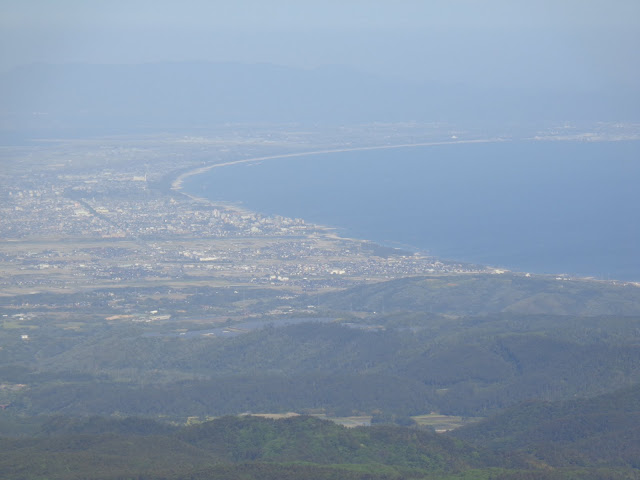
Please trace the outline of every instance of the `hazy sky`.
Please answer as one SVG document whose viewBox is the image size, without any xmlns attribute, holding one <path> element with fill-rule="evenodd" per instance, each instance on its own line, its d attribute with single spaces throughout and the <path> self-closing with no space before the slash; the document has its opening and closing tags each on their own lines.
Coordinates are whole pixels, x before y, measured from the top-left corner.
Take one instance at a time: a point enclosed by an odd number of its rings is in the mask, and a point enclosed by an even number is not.
<svg viewBox="0 0 640 480">
<path fill-rule="evenodd" d="M 333 65 L 349 66 L 363 71 L 412 79 L 500 85 L 574 86 L 579 89 L 599 88 L 609 85 L 633 86 L 640 82 L 640 0 L 496 0 L 476 1 L 468 0 L 406 1 L 352 0 L 333 1 L 271 0 L 202 1 L 198 0 L 0 0 L 0 70 L 35 62 L 133 63 L 167 61 L 224 61 L 250 63 L 263 62 L 310 68 Z"/>
</svg>

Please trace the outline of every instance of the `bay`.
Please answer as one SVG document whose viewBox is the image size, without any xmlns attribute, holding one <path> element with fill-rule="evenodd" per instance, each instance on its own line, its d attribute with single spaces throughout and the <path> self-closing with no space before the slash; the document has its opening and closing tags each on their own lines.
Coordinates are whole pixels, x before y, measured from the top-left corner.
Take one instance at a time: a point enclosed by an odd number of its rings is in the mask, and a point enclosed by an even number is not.
<svg viewBox="0 0 640 480">
<path fill-rule="evenodd" d="M 215 201 L 231 202 L 264 214 L 301 218 L 309 222 L 335 227 L 344 235 L 424 252 L 442 258 L 536 273 L 566 274 L 621 280 L 640 281 L 640 213 L 638 187 L 640 176 L 640 141 L 603 142 L 521 141 L 407 147 L 392 149 L 354 151 L 272 159 L 218 167 L 186 179 L 183 186 L 185 191 Z"/>
</svg>

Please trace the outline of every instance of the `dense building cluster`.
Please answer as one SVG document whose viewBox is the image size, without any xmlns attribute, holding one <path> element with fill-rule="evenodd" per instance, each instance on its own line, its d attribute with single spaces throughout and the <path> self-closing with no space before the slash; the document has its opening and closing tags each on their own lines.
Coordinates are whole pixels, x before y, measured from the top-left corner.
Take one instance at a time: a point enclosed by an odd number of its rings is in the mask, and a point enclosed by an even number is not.
<svg viewBox="0 0 640 480">
<path fill-rule="evenodd" d="M 17 292 L 22 289 L 75 288 L 88 285 L 95 286 L 122 285 L 128 282 L 189 281 L 216 281 L 260 285 L 287 285 L 305 290 L 327 287 L 344 287 L 364 279 L 379 280 L 417 274 L 479 271 L 480 267 L 442 262 L 427 256 L 387 249 L 384 254 L 374 253 L 376 246 L 367 242 L 339 237 L 330 228 L 309 224 L 300 219 L 263 215 L 226 204 L 215 204 L 170 189 L 171 172 L 199 167 L 192 162 L 161 159 L 150 168 L 149 159 L 121 161 L 115 168 L 108 151 L 101 151 L 98 159 L 62 162 L 54 158 L 43 165 L 10 169 L 0 176 L 0 216 L 2 227 L 0 234 L 0 284 Z"/>
</svg>

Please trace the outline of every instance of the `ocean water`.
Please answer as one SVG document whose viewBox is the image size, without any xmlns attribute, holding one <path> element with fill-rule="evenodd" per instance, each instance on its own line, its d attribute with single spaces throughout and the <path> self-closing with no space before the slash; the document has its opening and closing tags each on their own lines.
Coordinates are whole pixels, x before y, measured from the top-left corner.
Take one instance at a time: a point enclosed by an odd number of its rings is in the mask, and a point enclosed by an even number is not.
<svg viewBox="0 0 640 480">
<path fill-rule="evenodd" d="M 187 178 L 184 185 L 185 191 L 217 201 L 233 202 L 260 213 L 302 218 L 307 221 L 334 227 L 342 234 L 423 252 L 443 258 L 483 264 L 536 273 L 561 273 L 602 278 L 640 281 L 640 142 L 552 142 L 530 141 L 443 145 L 346 152 L 267 160 L 215 168 L 205 173 Z"/>
</svg>

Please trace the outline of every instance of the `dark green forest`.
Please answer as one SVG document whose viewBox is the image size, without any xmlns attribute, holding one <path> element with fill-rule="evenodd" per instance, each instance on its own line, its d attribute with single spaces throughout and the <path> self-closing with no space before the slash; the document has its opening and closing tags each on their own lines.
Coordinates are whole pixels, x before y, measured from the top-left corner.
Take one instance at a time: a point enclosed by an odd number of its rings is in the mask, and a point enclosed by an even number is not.
<svg viewBox="0 0 640 480">
<path fill-rule="evenodd" d="M 173 426 L 141 418 L 69 417 L 56 416 L 33 419 L 32 434 L 0 437 L 0 469 L 6 479 L 38 478 L 57 479 L 117 479 L 121 478 L 154 479 L 206 478 L 261 479 L 267 478 L 360 479 L 444 478 L 457 479 L 631 479 L 638 478 L 638 444 L 629 444 L 629 435 L 619 435 L 620 425 L 611 425 L 611 410 L 603 412 L 597 428 L 591 428 L 590 443 L 567 437 L 558 440 L 554 432 L 542 428 L 534 441 L 553 446 L 546 449 L 527 449 L 517 438 L 490 443 L 478 436 L 479 426 L 453 436 L 399 426 L 383 426 L 347 428 L 328 421 L 305 416 L 277 420 L 255 417 L 226 417 L 192 426 Z M 597 400 L 605 404 L 613 397 L 631 409 L 640 399 L 637 390 Z M 521 405 L 509 414 L 525 423 L 539 420 L 529 405 Z M 503 431 L 505 419 L 503 415 L 485 421 L 482 428 L 490 432 Z M 564 416 L 565 422 L 577 421 L 592 408 L 585 404 Z M 562 410 L 566 405 L 550 404 L 533 410 L 539 414 L 543 408 Z M 595 442 L 604 442 L 607 448 L 595 449 Z M 626 427 L 628 432 L 638 428 L 637 422 Z M 519 431 L 510 420 L 511 433 Z"/>
<path fill-rule="evenodd" d="M 46 338 L 43 326 L 29 341 L 7 341 L 0 353 L 3 358 L 0 379 L 8 385 L 20 384 L 28 387 L 1 391 L 12 408 L 28 415 L 58 413 L 73 415 L 116 414 L 181 417 L 234 414 L 246 412 L 302 412 L 321 409 L 333 414 L 369 414 L 376 410 L 405 415 L 417 415 L 436 411 L 450 415 L 485 416 L 526 399 L 554 400 L 600 394 L 640 382 L 640 346 L 637 342 L 639 317 L 586 317 L 502 314 L 454 318 L 432 314 L 401 313 L 374 318 L 380 322 L 375 328 L 364 328 L 360 318 L 277 327 L 271 326 L 229 338 L 187 337 L 178 335 L 146 336 L 149 326 L 109 327 L 89 335 L 52 329 Z"/>
<path fill-rule="evenodd" d="M 168 292 L 148 288 L 0 297 L 3 327 L 0 331 L 0 439 L 2 443 L 2 478 L 370 478 L 507 478 L 639 478 L 640 438 L 640 289 L 632 285 L 507 274 L 417 277 L 361 286 L 311 297 L 283 290 L 186 287 Z M 430 413 L 485 419 L 445 434 L 436 434 L 415 419 Z M 160 320 L 110 318 L 117 312 L 127 312 L 128 305 L 166 315 Z M 360 418 L 376 426 L 350 429 L 308 415 Z M 278 421 L 234 415 L 295 412 L 303 416 Z M 293 311 L 290 315 L 265 314 L 276 309 Z"/>
</svg>

